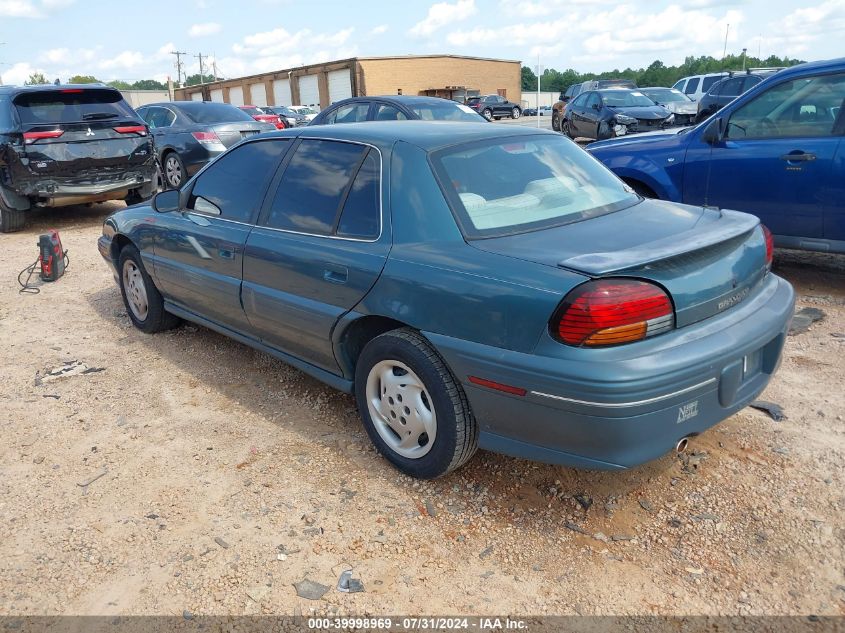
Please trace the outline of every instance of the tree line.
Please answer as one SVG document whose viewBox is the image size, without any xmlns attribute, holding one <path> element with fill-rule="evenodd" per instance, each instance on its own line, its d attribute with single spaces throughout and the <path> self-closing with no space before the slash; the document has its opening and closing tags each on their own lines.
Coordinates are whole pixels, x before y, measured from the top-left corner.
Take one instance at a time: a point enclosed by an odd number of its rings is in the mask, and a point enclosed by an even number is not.
<svg viewBox="0 0 845 633">
<path fill-rule="evenodd" d="M 107 82 L 102 82 L 94 76 L 88 75 L 75 75 L 68 78 L 66 83 L 71 84 L 79 84 L 102 83 L 120 90 L 166 90 L 168 86 L 164 83 L 153 79 L 144 79 L 133 82 L 128 82 L 121 80 L 115 80 Z M 53 81 L 49 81 L 43 73 L 32 73 L 24 83 L 27 85 L 35 85 L 54 84 L 62 83 L 58 77 Z M 195 74 L 187 77 L 185 81 L 185 85 L 189 86 L 212 82 L 223 78 L 210 75 L 203 75 Z"/>
<path fill-rule="evenodd" d="M 745 68 L 764 67 L 789 67 L 803 62 L 797 59 L 783 58 L 773 55 L 764 59 L 739 55 L 728 55 L 722 59 L 706 56 L 695 57 L 690 55 L 679 66 L 666 66 L 661 60 L 655 60 L 646 68 L 637 69 L 627 68 L 623 70 L 616 69 L 599 73 L 581 73 L 571 68 L 560 72 L 552 68 L 544 70 L 540 78 L 540 91 L 559 92 L 566 90 L 570 85 L 593 79 L 605 79 L 618 78 L 631 79 L 639 86 L 645 87 L 654 86 L 671 86 L 685 76 L 733 70 L 741 70 L 744 64 Z M 530 67 L 522 66 L 522 91 L 537 91 L 537 76 Z"/>
</svg>

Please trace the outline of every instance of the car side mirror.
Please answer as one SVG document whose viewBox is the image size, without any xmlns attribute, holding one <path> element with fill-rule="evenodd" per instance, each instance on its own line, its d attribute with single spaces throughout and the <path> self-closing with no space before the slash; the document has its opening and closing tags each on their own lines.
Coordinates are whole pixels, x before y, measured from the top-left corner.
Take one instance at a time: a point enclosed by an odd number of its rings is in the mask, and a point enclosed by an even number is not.
<svg viewBox="0 0 845 633">
<path fill-rule="evenodd" d="M 181 208 L 180 201 L 180 190 L 172 189 L 159 192 L 152 198 L 152 206 L 154 210 L 160 213 L 165 213 L 179 210 Z"/>
<path fill-rule="evenodd" d="M 723 126 L 723 121 L 721 117 L 716 117 L 708 123 L 702 134 L 702 140 L 708 144 L 713 145 L 723 140 L 724 133 Z"/>
</svg>

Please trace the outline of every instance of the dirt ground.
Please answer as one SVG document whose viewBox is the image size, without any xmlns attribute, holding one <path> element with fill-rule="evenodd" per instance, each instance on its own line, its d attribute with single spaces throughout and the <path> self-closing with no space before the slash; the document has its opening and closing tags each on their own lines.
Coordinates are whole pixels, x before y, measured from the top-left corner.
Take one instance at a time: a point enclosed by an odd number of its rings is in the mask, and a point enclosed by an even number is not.
<svg viewBox="0 0 845 633">
<path fill-rule="evenodd" d="M 115 204 L 40 213 L 26 231 L 0 237 L 0 614 L 512 614 L 845 614 L 845 257 L 779 253 L 775 270 L 796 285 L 800 305 L 821 308 L 826 317 L 807 332 L 789 338 L 782 367 L 762 398 L 781 404 L 788 418 L 779 422 L 748 408 L 693 441 L 691 455 L 672 455 L 625 473 L 584 472 L 480 452 L 467 466 L 441 480 L 424 484 L 400 475 L 374 452 L 357 418 L 353 400 L 283 364 L 204 328 L 190 325 L 149 337 L 131 326 L 112 276 L 95 248 L 101 221 Z M 37 234 L 58 227 L 72 262 L 65 277 L 34 295 L 18 294 L 16 273 L 35 258 Z M 349 567 L 365 591 L 345 594 L 336 590 L 338 576 Z M 294 584 L 307 579 L 327 589 L 319 601 L 298 597 Z M 44 372 L 65 366 L 75 370 L 55 380 Z"/>
</svg>

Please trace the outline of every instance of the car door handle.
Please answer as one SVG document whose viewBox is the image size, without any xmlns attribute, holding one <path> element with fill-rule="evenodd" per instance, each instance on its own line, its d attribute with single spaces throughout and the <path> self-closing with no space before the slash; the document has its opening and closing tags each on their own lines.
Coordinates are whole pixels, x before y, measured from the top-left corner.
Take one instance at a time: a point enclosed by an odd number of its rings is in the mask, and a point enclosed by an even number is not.
<svg viewBox="0 0 845 633">
<path fill-rule="evenodd" d="M 184 213 L 183 215 L 189 220 L 196 225 L 205 227 L 210 226 L 211 222 L 203 216 L 190 213 Z"/>
<path fill-rule="evenodd" d="M 348 268 L 341 266 L 333 266 L 329 267 L 326 267 L 323 272 L 323 277 L 325 281 L 342 284 L 347 282 L 348 278 Z"/>
<path fill-rule="evenodd" d="M 812 153 L 798 152 L 793 152 L 795 153 L 790 153 L 780 156 L 780 159 L 790 162 L 805 161 L 812 161 L 817 159 L 816 155 Z"/>
</svg>

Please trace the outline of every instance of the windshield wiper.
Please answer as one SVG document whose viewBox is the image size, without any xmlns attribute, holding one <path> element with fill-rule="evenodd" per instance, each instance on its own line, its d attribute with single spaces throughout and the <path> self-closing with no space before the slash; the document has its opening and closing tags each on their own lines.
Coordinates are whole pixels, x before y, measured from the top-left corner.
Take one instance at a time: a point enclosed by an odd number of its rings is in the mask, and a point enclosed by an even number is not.
<svg viewBox="0 0 845 633">
<path fill-rule="evenodd" d="M 83 114 L 82 118 L 83 120 L 106 119 L 118 118 L 118 114 L 110 112 L 92 112 Z"/>
</svg>

